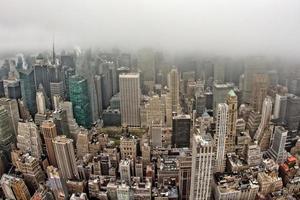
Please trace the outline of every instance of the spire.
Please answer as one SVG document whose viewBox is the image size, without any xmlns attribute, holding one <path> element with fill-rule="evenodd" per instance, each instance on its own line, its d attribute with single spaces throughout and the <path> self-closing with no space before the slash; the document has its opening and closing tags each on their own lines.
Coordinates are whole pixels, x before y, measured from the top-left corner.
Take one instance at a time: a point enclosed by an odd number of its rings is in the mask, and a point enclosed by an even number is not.
<svg viewBox="0 0 300 200">
<path fill-rule="evenodd" d="M 55 64 L 56 57 L 55 52 L 55 37 L 53 33 L 53 42 L 52 53 L 52 57 L 53 61 L 52 59 L 52 64 Z"/>
</svg>

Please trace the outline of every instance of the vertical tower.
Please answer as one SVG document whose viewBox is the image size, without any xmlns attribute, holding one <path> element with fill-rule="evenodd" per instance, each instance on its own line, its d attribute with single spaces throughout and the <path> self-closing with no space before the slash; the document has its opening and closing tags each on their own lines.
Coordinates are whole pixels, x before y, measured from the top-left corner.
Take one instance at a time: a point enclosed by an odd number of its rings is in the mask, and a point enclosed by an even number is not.
<svg viewBox="0 0 300 200">
<path fill-rule="evenodd" d="M 5 106 L 0 106 L 0 150 L 5 152 L 7 154 L 5 155 L 10 155 L 11 145 L 14 143 L 15 139 L 14 131 L 12 126 L 7 110 L 3 107 Z"/>
<path fill-rule="evenodd" d="M 46 147 L 47 154 L 49 161 L 50 165 L 57 166 L 57 162 L 54 154 L 54 150 L 52 141 L 57 135 L 56 127 L 54 123 L 52 121 L 48 120 L 49 121 L 44 121 L 41 126 L 41 130 L 43 135 Z"/>
<path fill-rule="evenodd" d="M 168 85 L 170 92 L 171 100 L 172 112 L 176 112 L 176 113 L 180 110 L 179 97 L 179 82 L 180 80 L 179 75 L 177 69 L 172 69 L 168 75 Z"/>
<path fill-rule="evenodd" d="M 269 123 L 271 119 L 272 109 L 272 102 L 271 97 L 267 96 L 264 100 L 262 110 L 262 115 L 260 124 L 258 128 L 254 137 L 255 140 L 258 140 L 259 144 L 262 137 L 263 137 L 266 130 L 269 126 Z M 270 138 L 269 139 L 270 141 Z"/>
<path fill-rule="evenodd" d="M 32 122 L 19 122 L 18 125 L 17 145 L 17 147 L 24 153 L 30 152 L 32 156 L 33 156 L 38 159 L 41 157 L 42 151 L 42 145 L 41 141 L 40 134 L 36 125 Z"/>
<path fill-rule="evenodd" d="M 6 174 L 4 174 L 1 179 L 0 181 L 1 185 L 1 187 L 5 195 L 6 199 L 25 200 L 30 200 L 31 197 L 27 187 L 24 182 L 23 179 L 19 178 Z"/>
<path fill-rule="evenodd" d="M 191 123 L 191 119 L 190 115 L 178 115 L 173 117 L 172 128 L 172 146 L 177 148 L 188 147 L 190 146 L 190 133 Z"/>
<path fill-rule="evenodd" d="M 122 74 L 119 76 L 120 92 L 120 104 L 121 118 L 122 124 L 125 124 L 129 126 L 135 127 L 139 127 L 140 125 L 140 77 L 138 73 L 131 73 L 127 74 Z"/>
<path fill-rule="evenodd" d="M 194 135 L 193 141 L 192 156 L 192 171 L 191 180 L 190 199 L 197 200 L 209 200 L 211 193 L 211 183 L 213 174 L 212 173 L 213 169 L 213 165 L 212 161 L 214 156 L 214 146 L 212 136 L 208 134 L 206 135 Z"/>
<path fill-rule="evenodd" d="M 73 144 L 73 140 L 71 139 L 66 138 L 66 136 L 62 135 L 63 136 L 58 136 L 53 139 L 53 144 L 55 155 L 57 161 L 58 167 L 61 171 L 62 175 L 63 178 L 68 179 L 78 179 L 79 177 L 78 171 L 76 163 L 75 154 Z"/>
<path fill-rule="evenodd" d="M 45 97 L 42 91 L 38 91 L 36 94 L 37 111 L 40 114 L 45 114 L 46 112 L 46 108 Z"/>
<path fill-rule="evenodd" d="M 31 69 L 20 69 L 19 71 L 21 87 L 22 98 L 30 112 L 30 113 L 33 117 L 36 112 L 36 92 L 35 81 L 34 76 L 35 78 L 34 71 L 31 67 Z"/>
<path fill-rule="evenodd" d="M 252 89 L 252 93 L 251 104 L 254 110 L 255 111 L 260 113 L 262 108 L 262 104 L 267 94 L 268 84 L 268 75 L 266 74 L 261 73 L 259 74 L 254 74 L 253 76 Z"/>
<path fill-rule="evenodd" d="M 215 171 L 218 172 L 224 172 L 225 168 L 225 157 L 226 151 L 225 146 L 225 142 L 227 138 L 227 133 L 228 105 L 224 103 L 220 103 L 222 104 L 218 104 L 217 108 L 216 123 L 216 132 L 214 137 L 216 150 L 216 156 Z"/>
<path fill-rule="evenodd" d="M 276 126 L 274 132 L 274 136 L 271 147 L 270 148 L 267 153 L 268 156 L 272 158 L 278 163 L 282 163 L 286 160 L 287 154 L 285 147 L 287 136 L 288 131 L 286 131 L 283 127 L 279 126 Z"/>
<path fill-rule="evenodd" d="M 237 99 L 237 97 L 234 91 L 232 90 L 230 90 L 227 96 L 226 102 L 228 106 L 228 112 L 227 127 L 227 131 L 226 146 L 225 148 L 226 152 L 234 152 L 235 150 L 236 132 L 237 111 L 238 104 Z"/>
<path fill-rule="evenodd" d="M 88 87 L 87 80 L 82 77 L 78 75 L 75 75 L 70 78 L 69 82 L 70 96 L 70 101 L 72 102 L 73 106 L 73 110 L 76 121 L 78 124 L 83 126 L 86 128 L 90 128 L 91 126 L 92 119 L 91 118 L 91 111 L 89 98 L 88 91 Z"/>
</svg>

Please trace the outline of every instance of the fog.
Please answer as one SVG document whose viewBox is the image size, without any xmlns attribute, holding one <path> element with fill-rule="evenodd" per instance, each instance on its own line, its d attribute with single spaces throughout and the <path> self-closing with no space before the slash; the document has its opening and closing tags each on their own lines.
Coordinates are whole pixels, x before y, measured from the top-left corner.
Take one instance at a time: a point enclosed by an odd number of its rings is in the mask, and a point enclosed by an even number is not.
<svg viewBox="0 0 300 200">
<path fill-rule="evenodd" d="M 235 55 L 264 54 L 297 57 L 300 51 L 300 0 L 199 0 L 192 1 L 164 0 L 84 0 L 0 0 L 0 52 L 51 49 L 53 35 L 55 35 L 55 44 L 58 49 L 68 48 L 78 45 L 82 47 L 96 47 L 105 48 L 118 47 L 123 49 L 132 50 L 146 46 L 169 51 L 195 51 Z"/>
</svg>

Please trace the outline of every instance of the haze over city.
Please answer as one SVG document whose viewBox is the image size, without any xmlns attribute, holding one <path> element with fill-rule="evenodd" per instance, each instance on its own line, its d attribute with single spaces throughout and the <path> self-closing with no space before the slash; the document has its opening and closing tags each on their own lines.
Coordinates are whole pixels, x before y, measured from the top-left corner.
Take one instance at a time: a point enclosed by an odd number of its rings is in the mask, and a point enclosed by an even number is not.
<svg viewBox="0 0 300 200">
<path fill-rule="evenodd" d="M 238 0 L 220 1 L 189 1 L 171 0 L 161 1 L 157 0 L 149 1 L 145 0 L 105 1 L 89 0 L 85 1 L 61 0 L 46 1 L 28 0 L 24 1 L 12 0 L 1 0 L 0 5 L 1 9 L 0 18 L 0 52 L 9 51 L 17 52 L 21 50 L 43 50 L 51 48 L 53 35 L 55 35 L 55 42 L 58 50 L 77 45 L 83 48 L 105 48 L 118 47 L 124 49 L 134 50 L 143 47 L 150 47 L 161 50 L 166 50 L 172 52 L 181 51 L 209 53 L 231 55 L 272 55 L 286 57 L 297 58 L 300 51 L 300 2 L 296 0 L 264 0 L 242 1 Z"/>
</svg>

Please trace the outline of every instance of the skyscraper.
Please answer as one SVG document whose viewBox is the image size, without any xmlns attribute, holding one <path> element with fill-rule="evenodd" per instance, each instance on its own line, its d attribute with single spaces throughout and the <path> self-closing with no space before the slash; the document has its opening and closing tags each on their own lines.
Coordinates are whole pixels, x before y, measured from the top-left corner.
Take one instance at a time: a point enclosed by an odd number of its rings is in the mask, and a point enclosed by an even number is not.
<svg viewBox="0 0 300 200">
<path fill-rule="evenodd" d="M 20 119 L 19 109 L 18 102 L 16 100 L 4 98 L 0 98 L 0 106 L 4 106 L 4 107 L 7 111 L 10 119 L 13 126 L 15 136 L 16 134 L 17 136 L 17 129 L 18 123 Z"/>
<path fill-rule="evenodd" d="M 298 96 L 292 95 L 294 94 L 289 94 L 287 98 L 287 104 L 285 120 L 287 124 L 289 130 L 297 130 L 299 129 L 300 113 L 300 97 Z"/>
<path fill-rule="evenodd" d="M 24 182 L 23 179 L 19 178 L 6 174 L 5 174 L 1 177 L 0 184 L 1 182 L 1 187 L 3 191 L 6 198 L 6 199 L 23 200 L 30 200 L 31 197 L 27 187 Z"/>
<path fill-rule="evenodd" d="M 67 136 L 61 135 L 63 136 L 58 136 L 53 139 L 53 146 L 58 166 L 61 172 L 63 178 L 68 179 L 78 179 L 79 177 L 78 170 L 77 168 L 75 154 L 73 144 L 73 140 L 68 138 L 65 137 Z"/>
<path fill-rule="evenodd" d="M 277 119 L 279 123 L 284 123 L 285 119 L 287 103 L 287 96 L 285 95 L 276 94 L 274 106 L 274 110 L 273 115 L 274 115 L 274 119 Z"/>
<path fill-rule="evenodd" d="M 278 163 L 282 163 L 286 160 L 287 156 L 287 151 L 286 153 L 285 147 L 287 136 L 288 131 L 286 131 L 283 127 L 279 126 L 276 126 L 274 132 L 274 136 L 271 147 L 270 148 L 267 153 L 268 156 L 272 158 Z"/>
<path fill-rule="evenodd" d="M 216 112 L 218 105 L 218 104 L 227 102 L 226 101 L 226 98 L 230 90 L 233 90 L 233 87 L 234 85 L 230 83 L 222 84 L 214 83 L 213 88 L 213 105 L 214 117 L 216 117 Z"/>
<path fill-rule="evenodd" d="M 56 127 L 54 123 L 52 121 L 48 120 L 46 121 L 44 121 L 41 126 L 41 131 L 43 135 L 46 147 L 47 154 L 50 165 L 57 166 L 57 162 L 56 158 L 54 154 L 54 149 L 52 141 L 57 135 Z"/>
<path fill-rule="evenodd" d="M 179 94 L 179 84 L 180 78 L 177 69 L 172 69 L 168 75 L 168 85 L 170 93 L 171 102 L 172 112 L 174 112 L 178 113 L 180 109 Z"/>
<path fill-rule="evenodd" d="M 213 176 L 212 171 L 213 173 L 214 146 L 212 136 L 208 134 L 206 135 L 194 135 L 193 139 L 192 158 L 192 170 L 191 179 L 190 200 L 209 200 L 211 195 L 211 183 Z"/>
<path fill-rule="evenodd" d="M 11 145 L 14 143 L 15 139 L 14 131 L 12 126 L 7 110 L 3 107 L 5 106 L 0 106 L 0 150 L 4 151 L 7 154 L 5 155 L 10 155 Z"/>
<path fill-rule="evenodd" d="M 189 147 L 190 145 L 191 118 L 190 115 L 178 115 L 173 117 L 172 128 L 172 146 L 175 147 L 180 148 L 185 147 Z"/>
<path fill-rule="evenodd" d="M 122 124 L 125 124 L 129 126 L 135 127 L 139 127 L 140 125 L 140 93 L 140 77 L 138 73 L 130 73 L 128 74 L 122 74 L 119 76 L 120 92 L 120 104 L 121 118 Z"/>
<path fill-rule="evenodd" d="M 266 74 L 260 73 L 262 74 L 255 74 L 253 75 L 252 90 L 251 103 L 250 103 L 255 112 L 261 112 L 263 102 L 267 94 L 268 84 L 269 80 L 268 79 L 268 75 Z"/>
<path fill-rule="evenodd" d="M 272 108 L 272 102 L 271 97 L 267 96 L 264 100 L 262 110 L 262 115 L 260 124 L 258 128 L 254 137 L 254 139 L 258 141 L 260 144 L 260 141 L 263 137 L 266 130 L 269 126 L 270 120 L 271 120 Z M 264 149 L 266 148 L 262 148 L 262 150 Z"/>
<path fill-rule="evenodd" d="M 216 132 L 214 136 L 216 151 L 216 156 L 215 171 L 218 172 L 224 172 L 226 163 L 225 162 L 226 149 L 225 148 L 225 142 L 227 138 L 227 130 L 228 110 L 228 105 L 224 103 L 220 103 L 222 104 L 218 104 L 217 108 L 216 121 Z"/>
<path fill-rule="evenodd" d="M 228 106 L 228 110 L 227 129 L 226 146 L 225 148 L 226 152 L 234 152 L 235 150 L 236 134 L 236 130 L 237 112 L 238 103 L 237 101 L 237 97 L 234 91 L 232 90 L 230 90 L 227 96 L 226 102 Z"/>
<path fill-rule="evenodd" d="M 24 153 L 31 153 L 31 155 L 38 159 L 41 157 L 42 151 L 42 144 L 40 136 L 40 134 L 36 125 L 32 122 L 19 122 L 18 125 L 17 145 L 17 147 Z"/>
<path fill-rule="evenodd" d="M 34 72 L 35 71 L 31 68 L 27 69 L 20 69 L 19 72 L 21 87 L 22 98 L 25 103 L 25 104 L 29 110 L 31 115 L 32 115 L 33 117 L 36 112 L 36 92 L 35 81 L 34 76 L 35 78 Z"/>
<path fill-rule="evenodd" d="M 70 101 L 72 102 L 73 106 L 73 110 L 76 121 L 78 124 L 83 126 L 86 128 L 90 128 L 92 123 L 91 114 L 90 99 L 89 101 L 88 89 L 87 80 L 82 77 L 78 75 L 73 75 L 75 76 L 70 77 L 69 83 Z"/>
</svg>

